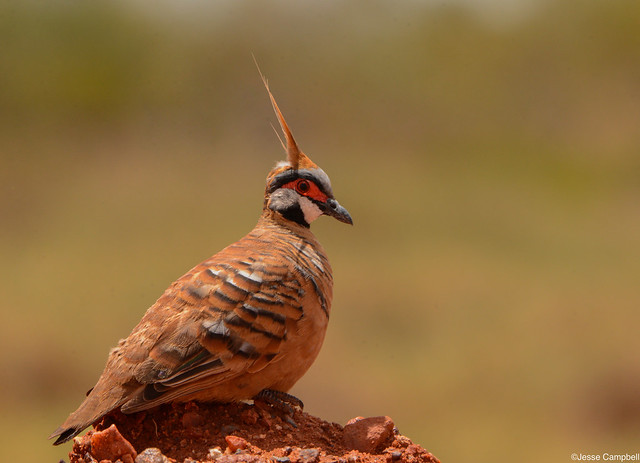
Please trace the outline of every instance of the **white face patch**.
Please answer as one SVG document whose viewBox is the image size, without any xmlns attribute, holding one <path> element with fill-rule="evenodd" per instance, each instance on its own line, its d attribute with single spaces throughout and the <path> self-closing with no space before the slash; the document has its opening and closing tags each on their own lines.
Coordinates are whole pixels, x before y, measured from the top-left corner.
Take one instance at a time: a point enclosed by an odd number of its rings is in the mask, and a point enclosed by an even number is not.
<svg viewBox="0 0 640 463">
<path fill-rule="evenodd" d="M 299 203 L 304 216 L 306 223 L 310 224 L 319 217 L 323 214 L 319 207 L 306 197 L 300 196 Z"/>
</svg>

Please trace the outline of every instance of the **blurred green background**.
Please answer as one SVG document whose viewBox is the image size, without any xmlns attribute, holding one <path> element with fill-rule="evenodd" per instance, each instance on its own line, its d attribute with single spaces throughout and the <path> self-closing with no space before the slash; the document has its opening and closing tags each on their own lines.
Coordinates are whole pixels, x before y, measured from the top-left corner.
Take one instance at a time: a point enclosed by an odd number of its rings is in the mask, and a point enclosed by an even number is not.
<svg viewBox="0 0 640 463">
<path fill-rule="evenodd" d="M 401 431 L 446 462 L 569 461 L 571 452 L 640 452 L 640 4 L 637 0 L 564 2 L 444 1 L 215 2 L 72 2 L 8 1 L 0 6 L 0 291 L 2 295 L 0 333 L 0 461 L 56 461 L 67 456 L 70 445 L 54 448 L 46 438 L 76 406 L 101 372 L 109 349 L 125 336 L 170 282 L 194 265 L 252 229 L 261 209 L 265 174 L 283 154 L 270 126 L 275 120 L 250 54 L 255 54 L 302 149 L 330 174 L 337 197 L 354 217 L 354 228 L 323 218 L 312 227 L 332 259 L 336 285 L 331 326 L 318 361 L 293 392 L 304 400 L 309 412 L 343 424 L 353 416 L 391 415 Z"/>
</svg>

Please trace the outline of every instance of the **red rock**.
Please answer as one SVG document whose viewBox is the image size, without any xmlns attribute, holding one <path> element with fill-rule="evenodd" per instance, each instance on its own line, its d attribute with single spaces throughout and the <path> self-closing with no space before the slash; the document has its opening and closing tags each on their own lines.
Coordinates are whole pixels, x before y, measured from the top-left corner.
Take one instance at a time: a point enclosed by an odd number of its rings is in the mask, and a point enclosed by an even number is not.
<svg viewBox="0 0 640 463">
<path fill-rule="evenodd" d="M 363 452 L 373 454 L 380 450 L 383 445 L 389 441 L 393 434 L 394 424 L 391 418 L 387 416 L 378 416 L 380 417 L 360 418 L 360 417 L 350 420 L 344 428 L 344 442 L 346 447 Z"/>
<path fill-rule="evenodd" d="M 127 455 L 130 457 L 131 461 L 135 460 L 137 453 L 134 448 L 119 432 L 115 425 L 112 425 L 103 431 L 94 432 L 91 437 L 91 452 L 97 461 L 105 460 L 109 460 L 113 461 L 120 460 L 124 462 Z"/>
<path fill-rule="evenodd" d="M 246 448 L 248 444 L 246 440 L 240 437 L 235 436 L 231 435 L 225 436 L 225 441 L 227 442 L 230 453 L 235 453 L 237 450 Z"/>
<path fill-rule="evenodd" d="M 361 416 L 357 416 L 349 420 L 346 425 L 348 425 L 356 423 L 356 422 L 364 419 L 365 418 Z"/>
<path fill-rule="evenodd" d="M 243 411 L 241 415 L 242 420 L 243 424 L 251 426 L 256 424 L 259 418 L 259 414 L 253 409 L 248 409 L 244 411 Z"/>
</svg>

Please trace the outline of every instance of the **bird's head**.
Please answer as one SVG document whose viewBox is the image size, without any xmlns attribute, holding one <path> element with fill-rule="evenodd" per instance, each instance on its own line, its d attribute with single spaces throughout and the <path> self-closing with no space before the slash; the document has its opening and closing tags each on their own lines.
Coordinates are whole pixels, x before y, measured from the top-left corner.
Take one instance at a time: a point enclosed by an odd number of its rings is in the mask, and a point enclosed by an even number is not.
<svg viewBox="0 0 640 463">
<path fill-rule="evenodd" d="M 265 86 L 269 94 L 273 107 L 285 137 L 286 143 L 280 140 L 287 154 L 287 160 L 279 162 L 268 175 L 265 196 L 264 208 L 280 214 L 283 218 L 308 228 L 313 221 L 322 215 L 328 215 L 344 223 L 353 224 L 352 218 L 346 209 L 340 205 L 333 195 L 330 180 L 326 173 L 299 149 L 269 88 L 266 79 L 261 75 Z"/>
</svg>

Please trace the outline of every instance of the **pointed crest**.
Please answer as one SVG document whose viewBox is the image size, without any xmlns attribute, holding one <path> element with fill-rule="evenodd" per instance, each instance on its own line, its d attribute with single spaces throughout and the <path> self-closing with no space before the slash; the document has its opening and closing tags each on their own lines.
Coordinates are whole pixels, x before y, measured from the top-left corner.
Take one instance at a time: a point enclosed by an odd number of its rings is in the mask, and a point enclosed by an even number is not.
<svg viewBox="0 0 640 463">
<path fill-rule="evenodd" d="M 264 75 L 263 75 L 255 58 L 255 56 L 252 56 L 264 85 L 269 95 L 272 106 L 277 117 L 285 139 L 286 144 L 275 131 L 283 147 L 287 153 L 287 161 L 294 170 L 298 170 L 300 168 L 315 168 L 317 167 L 299 148 L 283 116 L 269 87 L 268 82 Z"/>
</svg>

